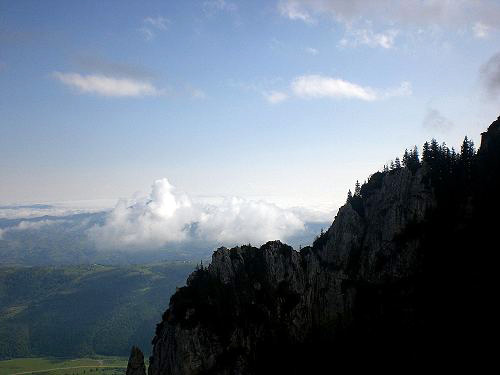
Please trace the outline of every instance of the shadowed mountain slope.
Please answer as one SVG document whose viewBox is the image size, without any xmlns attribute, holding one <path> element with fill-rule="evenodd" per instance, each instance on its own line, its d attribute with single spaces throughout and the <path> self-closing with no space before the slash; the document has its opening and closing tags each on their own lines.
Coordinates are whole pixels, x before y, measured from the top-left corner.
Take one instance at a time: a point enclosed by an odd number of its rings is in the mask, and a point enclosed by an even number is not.
<svg viewBox="0 0 500 375">
<path fill-rule="evenodd" d="M 489 356 L 485 338 L 491 326 L 494 271 L 500 201 L 500 117 L 483 134 L 480 150 L 476 153 L 467 138 L 459 154 L 434 142 L 424 145 L 423 162 L 411 163 L 412 154 L 406 156 L 404 166 L 376 173 L 352 195 L 338 213 L 331 227 L 310 246 L 298 252 L 278 241 L 265 244 L 260 249 L 248 246 L 216 250 L 208 267 L 198 269 L 189 277 L 187 285 L 174 294 L 154 337 L 148 375 L 227 374 L 261 374 L 330 373 L 340 370 L 379 369 L 406 372 L 419 368 L 464 366 L 473 362 L 478 368 Z"/>
</svg>

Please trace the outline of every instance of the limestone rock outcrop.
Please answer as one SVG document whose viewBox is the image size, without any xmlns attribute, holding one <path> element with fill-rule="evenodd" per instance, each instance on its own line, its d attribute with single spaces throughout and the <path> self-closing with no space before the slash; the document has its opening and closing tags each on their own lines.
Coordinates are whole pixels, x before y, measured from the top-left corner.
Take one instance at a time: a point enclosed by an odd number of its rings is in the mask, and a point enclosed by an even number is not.
<svg viewBox="0 0 500 375">
<path fill-rule="evenodd" d="M 362 187 L 360 194 L 340 208 L 332 226 L 310 246 L 297 251 L 278 241 L 269 242 L 259 248 L 244 246 L 215 250 L 209 266 L 195 271 L 171 299 L 169 308 L 156 328 L 148 375 L 331 373 L 323 370 L 326 364 L 331 369 L 368 367 L 373 368 L 387 366 L 404 370 L 404 366 L 428 363 L 439 358 L 442 362 L 449 363 L 446 353 L 458 354 L 464 347 L 467 331 L 465 322 L 476 319 L 477 309 L 464 307 L 463 294 L 474 289 L 481 275 L 472 277 L 478 267 L 469 268 L 478 259 L 468 247 L 487 245 L 493 233 L 484 231 L 491 225 L 488 210 L 499 205 L 494 191 L 499 187 L 500 171 L 477 168 L 476 181 L 460 172 L 444 182 L 435 177 L 425 163 L 415 171 L 404 168 L 373 174 Z M 479 162 L 486 166 L 498 166 L 500 132 L 498 119 L 483 136 Z M 481 198 L 493 194 L 495 205 Z M 473 241 L 480 232 L 481 242 Z M 489 263 L 485 254 L 480 262 Z"/>
</svg>

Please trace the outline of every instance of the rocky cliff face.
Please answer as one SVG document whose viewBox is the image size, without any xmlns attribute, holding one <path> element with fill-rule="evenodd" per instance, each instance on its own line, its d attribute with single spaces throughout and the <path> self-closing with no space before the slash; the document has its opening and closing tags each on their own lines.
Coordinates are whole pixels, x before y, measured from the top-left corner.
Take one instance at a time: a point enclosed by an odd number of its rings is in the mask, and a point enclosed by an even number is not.
<svg viewBox="0 0 500 375">
<path fill-rule="evenodd" d="M 454 293 L 440 293 L 459 274 L 438 268 L 450 258 L 449 252 L 434 249 L 445 246 L 438 237 L 451 236 L 469 223 L 454 217 L 439 233 L 434 230 L 446 216 L 447 206 L 442 202 L 447 200 L 437 195 L 428 169 L 426 165 L 413 172 L 405 168 L 384 173 L 376 172 L 363 187 L 359 195 L 341 207 L 331 227 L 309 247 L 298 252 L 278 241 L 268 242 L 259 249 L 251 246 L 218 249 L 213 255 L 211 264 L 193 273 L 185 286 L 174 295 L 153 340 L 153 352 L 150 360 L 149 375 L 300 373 L 317 371 L 332 363 L 338 370 L 342 364 L 353 368 L 361 364 L 374 367 L 385 356 L 390 355 L 392 365 L 414 363 L 421 356 L 426 356 L 433 347 L 432 339 L 425 348 L 426 335 L 442 323 L 454 320 L 445 316 L 455 305 L 442 303 Z M 483 137 L 480 155 L 498 155 L 497 143 L 499 138 L 498 119 Z M 448 203 L 461 214 L 467 206 L 472 218 L 480 210 L 470 209 L 471 193 L 467 191 Z M 462 267 L 468 262 L 459 258 L 460 241 L 452 245 L 459 261 L 449 263 Z"/>
<path fill-rule="evenodd" d="M 131 350 L 131 354 L 130 354 L 126 372 L 126 375 L 146 375 L 146 370 L 144 362 L 144 356 L 141 350 L 137 346 L 133 346 Z"/>
</svg>

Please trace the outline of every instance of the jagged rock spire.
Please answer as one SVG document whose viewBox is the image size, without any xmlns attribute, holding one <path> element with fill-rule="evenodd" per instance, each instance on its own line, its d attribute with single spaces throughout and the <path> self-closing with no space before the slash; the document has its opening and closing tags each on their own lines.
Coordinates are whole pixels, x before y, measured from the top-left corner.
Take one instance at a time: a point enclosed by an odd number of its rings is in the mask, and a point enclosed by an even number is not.
<svg viewBox="0 0 500 375">
<path fill-rule="evenodd" d="M 488 152 L 496 147 L 500 144 L 500 115 L 488 128 L 486 132 L 481 133 L 481 145 L 478 153 L 484 153 Z"/>
<path fill-rule="evenodd" d="M 146 370 L 144 362 L 144 356 L 141 350 L 137 347 L 133 345 L 127 366 L 126 375 L 146 375 Z"/>
</svg>

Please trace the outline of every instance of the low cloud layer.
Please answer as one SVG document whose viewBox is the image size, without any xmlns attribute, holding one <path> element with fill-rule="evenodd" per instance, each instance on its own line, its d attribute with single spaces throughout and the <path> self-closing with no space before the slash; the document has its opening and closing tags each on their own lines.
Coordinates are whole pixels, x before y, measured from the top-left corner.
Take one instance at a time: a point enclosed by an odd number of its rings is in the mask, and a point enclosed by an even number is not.
<svg viewBox="0 0 500 375">
<path fill-rule="evenodd" d="M 62 219 L 57 219 L 53 220 L 49 219 L 37 221 L 21 221 L 16 225 L 5 228 L 0 228 L 0 239 L 3 239 L 5 234 L 9 232 L 15 231 L 34 230 L 38 230 L 48 226 L 64 223 L 66 221 Z"/>
<path fill-rule="evenodd" d="M 83 75 L 76 73 L 68 73 L 54 72 L 53 76 L 62 83 L 77 90 L 82 93 L 95 94 L 110 97 L 129 97 L 152 96 L 160 95 L 162 90 L 157 89 L 154 85 L 147 81 L 129 78 L 115 77 L 98 74 Z"/>
<path fill-rule="evenodd" d="M 4 205 L 0 206 L 0 220 L 3 219 L 11 220 L 16 219 L 31 219 L 45 216 L 60 217 L 86 213 L 96 213 L 111 209 L 116 202 L 115 200 L 105 199 L 99 200 L 71 201 L 49 203 L 51 204 L 34 204 L 12 205 Z"/>
<path fill-rule="evenodd" d="M 487 95 L 492 99 L 496 99 L 500 98 L 500 53 L 495 53 L 486 63 L 481 66 L 480 71 L 480 76 L 483 87 Z"/>
<path fill-rule="evenodd" d="M 93 227 L 88 232 L 98 248 L 105 249 L 152 249 L 164 247 L 173 244 L 201 241 L 217 246 L 222 245 L 228 246 L 245 243 L 261 244 L 269 240 L 279 239 L 283 240 L 299 234 L 305 230 L 305 223 L 291 210 L 285 210 L 273 204 L 261 201 L 251 201 L 239 198 L 226 199 L 218 204 L 203 204 L 194 202 L 186 195 L 178 192 L 165 178 L 154 182 L 149 198 L 132 202 L 120 201 L 107 216 L 104 224 Z"/>
</svg>

